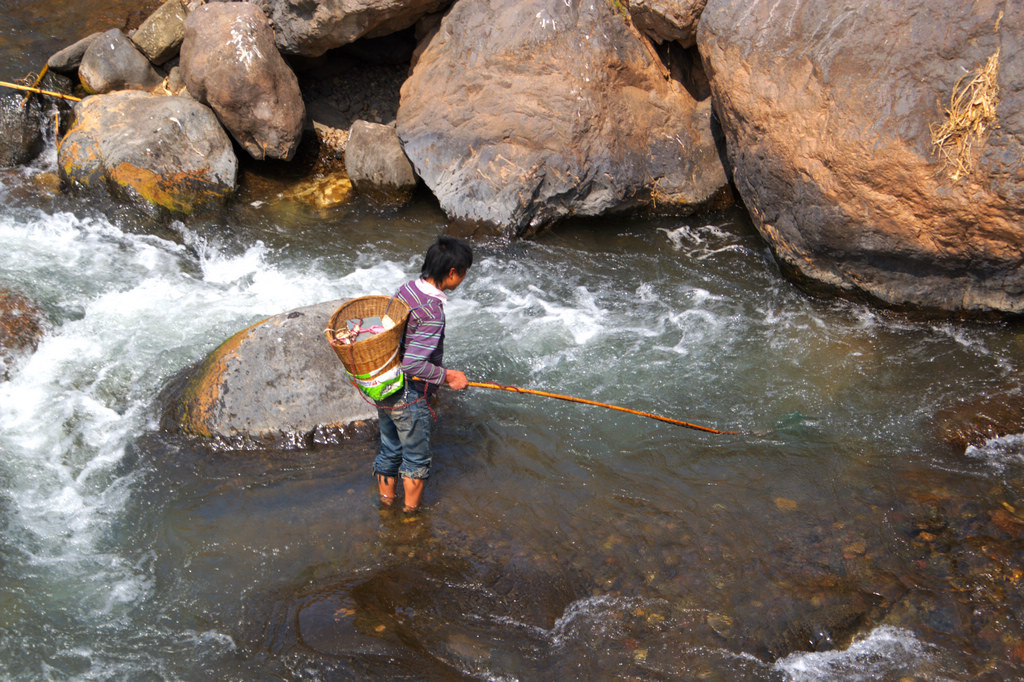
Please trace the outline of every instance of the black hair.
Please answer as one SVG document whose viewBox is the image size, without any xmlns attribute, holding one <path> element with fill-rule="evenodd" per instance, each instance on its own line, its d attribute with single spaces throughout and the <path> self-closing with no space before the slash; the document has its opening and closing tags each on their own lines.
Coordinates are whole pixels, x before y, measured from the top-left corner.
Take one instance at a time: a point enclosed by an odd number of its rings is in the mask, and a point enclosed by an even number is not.
<svg viewBox="0 0 1024 682">
<path fill-rule="evenodd" d="M 431 280 L 438 284 L 445 279 L 453 268 L 461 275 L 465 275 L 473 262 L 473 255 L 471 247 L 465 242 L 457 238 L 441 235 L 427 251 L 421 271 L 421 277 Z"/>
</svg>

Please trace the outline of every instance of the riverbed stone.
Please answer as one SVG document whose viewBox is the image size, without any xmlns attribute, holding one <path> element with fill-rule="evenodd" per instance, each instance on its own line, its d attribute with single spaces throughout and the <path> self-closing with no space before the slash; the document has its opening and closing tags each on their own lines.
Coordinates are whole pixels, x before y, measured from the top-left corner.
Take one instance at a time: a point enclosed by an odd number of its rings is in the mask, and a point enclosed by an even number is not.
<svg viewBox="0 0 1024 682">
<path fill-rule="evenodd" d="M 344 367 L 326 340 L 324 330 L 331 316 L 343 301 L 333 301 L 300 308 L 270 317 L 236 333 L 182 378 L 181 386 L 169 400 L 170 423 L 186 435 L 235 441 L 264 441 L 304 445 L 319 431 L 346 432 L 376 418 L 376 408 L 365 400 L 348 380 Z"/>
<path fill-rule="evenodd" d="M 1024 52 L 1013 48 L 1024 30 L 1024 15 L 992 2 L 966 3 L 961 0 L 867 0 L 855 3 L 825 3 L 812 0 L 708 0 L 699 24 L 698 41 L 725 136 L 735 184 L 756 225 L 787 273 L 810 287 L 867 298 L 889 305 L 971 314 L 1024 313 L 1024 224 L 1020 219 L 1024 195 Z M 935 137 L 945 124 L 966 121 L 964 116 L 949 117 L 951 95 L 975 76 L 993 75 L 977 92 L 977 127 L 952 127 L 953 138 L 971 144 L 948 164 Z"/>
<path fill-rule="evenodd" d="M 130 39 L 151 62 L 158 67 L 177 55 L 184 36 L 184 22 L 187 15 L 186 9 L 181 0 L 167 0 L 155 11 L 131 34 Z"/>
<path fill-rule="evenodd" d="M 274 31 L 262 10 L 254 4 L 246 2 L 204 4 L 188 15 L 180 56 L 180 68 L 190 94 L 213 109 L 224 126 L 234 138 L 253 158 L 291 160 L 301 140 L 306 113 L 297 78 L 274 44 Z"/>
<path fill-rule="evenodd" d="M 1015 388 L 1006 388 L 963 400 L 938 412 L 935 417 L 935 422 L 939 440 L 962 452 L 971 446 L 980 446 L 989 440 L 1005 436 L 1024 432 L 1024 397 Z"/>
<path fill-rule="evenodd" d="M 677 42 L 683 47 L 695 46 L 698 22 L 708 0 L 630 0 L 628 4 L 630 16 L 639 30 L 655 42 Z"/>
<path fill-rule="evenodd" d="M 427 14 L 441 11 L 451 4 L 451 0 L 323 0 L 314 4 L 302 0 L 252 0 L 261 7 L 273 23 L 278 47 L 283 54 L 317 57 L 332 49 L 346 45 L 364 37 L 380 37 L 394 33 L 414 25 L 418 19 Z"/>
<path fill-rule="evenodd" d="M 533 0 L 511 3 L 500 0 L 456 1 L 424 48 L 402 90 L 397 126 L 404 148 L 419 175 L 454 222 L 495 226 L 508 236 L 530 236 L 567 216 L 594 216 L 645 205 L 687 213 L 717 197 L 728 184 L 712 128 L 710 101 L 697 102 L 670 74 L 618 4 L 603 2 L 576 4 Z"/>
<path fill-rule="evenodd" d="M 416 187 L 417 179 L 411 164 L 405 155 L 394 127 L 366 121 L 356 121 L 349 131 L 345 154 L 345 164 L 348 175 L 357 191 L 384 200 L 401 203 L 410 199 Z"/>
<path fill-rule="evenodd" d="M 100 94 L 125 89 L 148 90 L 158 85 L 162 81 L 162 77 L 149 61 L 120 29 L 110 29 L 90 42 L 83 56 L 78 70 L 79 78 L 85 90 L 91 94 Z"/>
<path fill-rule="evenodd" d="M 8 289 L 0 289 L 0 380 L 8 380 L 10 369 L 20 357 L 35 350 L 48 325 L 45 313 L 24 294 Z"/>
<path fill-rule="evenodd" d="M 0 95 L 0 167 L 13 167 L 27 163 L 39 155 L 43 147 L 43 138 L 42 127 L 44 123 L 41 108 L 31 102 L 23 107 L 25 93 L 8 91 Z"/>
<path fill-rule="evenodd" d="M 77 71 L 86 52 L 91 44 L 98 38 L 103 35 L 103 32 L 95 32 L 53 54 L 47 61 L 48 68 L 59 73 L 72 74 Z"/>
<path fill-rule="evenodd" d="M 188 97 L 158 96 L 138 91 L 126 90 L 84 99 L 75 108 L 76 123 L 59 145 L 58 164 L 62 180 L 74 188 L 87 191 L 107 187 L 116 196 L 131 201 L 142 201 L 174 211 L 187 213 L 202 207 L 218 203 L 235 190 L 237 162 L 231 142 L 210 109 Z"/>
</svg>

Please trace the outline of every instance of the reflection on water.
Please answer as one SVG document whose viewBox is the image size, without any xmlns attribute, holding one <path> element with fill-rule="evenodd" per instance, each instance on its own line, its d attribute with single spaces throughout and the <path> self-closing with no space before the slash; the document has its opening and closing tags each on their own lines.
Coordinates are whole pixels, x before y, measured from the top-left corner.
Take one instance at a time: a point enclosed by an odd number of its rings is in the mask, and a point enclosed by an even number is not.
<svg viewBox="0 0 1024 682">
<path fill-rule="evenodd" d="M 300 452 L 211 453 L 156 429 L 159 390 L 236 330 L 268 315 L 326 300 L 391 291 L 418 269 L 423 249 L 445 224 L 435 205 L 423 200 L 397 211 L 359 203 L 318 213 L 281 201 L 244 203 L 220 218 L 153 225 L 136 217 L 111 218 L 40 189 L 51 154 L 35 168 L 0 177 L 0 285 L 23 291 L 47 312 L 52 327 L 33 354 L 21 357 L 0 393 L 0 674 L 9 679 L 429 678 L 542 679 L 1005 679 L 1022 676 L 1024 626 L 1019 621 L 1024 540 L 1024 467 L 1020 436 L 1007 436 L 957 454 L 938 441 L 933 415 L 961 400 L 1016 390 L 1021 345 L 1018 325 L 915 321 L 845 301 L 809 298 L 780 276 L 763 243 L 737 213 L 690 219 L 622 218 L 567 225 L 531 243 L 478 243 L 476 265 L 449 303 L 448 361 L 471 379 L 552 391 L 740 432 L 736 437 L 703 433 L 596 407 L 485 389 L 444 394 L 436 430 L 435 463 L 422 514 L 379 509 L 370 471 L 374 444 L 357 442 Z"/>
</svg>

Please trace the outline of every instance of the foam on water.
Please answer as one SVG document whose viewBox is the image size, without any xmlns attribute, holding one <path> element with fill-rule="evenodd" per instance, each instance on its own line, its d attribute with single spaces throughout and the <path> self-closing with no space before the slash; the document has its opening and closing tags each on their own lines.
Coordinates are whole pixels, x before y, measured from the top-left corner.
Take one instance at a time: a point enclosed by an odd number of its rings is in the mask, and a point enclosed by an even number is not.
<svg viewBox="0 0 1024 682">
<path fill-rule="evenodd" d="M 776 663 L 775 668 L 785 674 L 793 682 L 822 682 L 836 680 L 852 682 L 887 679 L 899 679 L 905 676 L 918 676 L 914 679 L 927 679 L 939 682 L 948 679 L 939 668 L 933 648 L 921 642 L 909 631 L 889 626 L 883 626 L 873 629 L 866 637 L 855 640 L 846 650 L 793 654 L 782 659 Z"/>
<path fill-rule="evenodd" d="M 12 368 L 11 379 L 0 384 L 0 478 L 4 483 L 4 511 L 9 523 L 0 532 L 0 546 L 7 558 L 0 568 L 8 577 L 35 575 L 36 587 L 26 600 L 36 612 L 61 612 L 79 624 L 73 629 L 88 641 L 99 637 L 89 630 L 120 619 L 152 593 L 152 578 L 147 569 L 108 547 L 114 524 L 127 503 L 139 472 L 123 466 L 127 444 L 138 434 L 154 427 L 153 398 L 170 377 L 235 331 L 260 318 L 300 306 L 363 293 L 369 281 L 386 290 L 396 286 L 405 275 L 399 266 L 386 262 L 330 279 L 313 266 L 287 271 L 267 263 L 268 249 L 260 242 L 233 256 L 214 244 L 184 245 L 155 237 L 130 234 L 101 219 L 81 219 L 69 214 L 22 218 L 0 217 L 0 251 L 6 253 L 0 277 L 27 292 L 51 317 L 52 326 L 35 351 Z M 224 648 L 223 634 L 201 634 L 211 647 Z"/>
<path fill-rule="evenodd" d="M 982 462 L 988 466 L 1001 473 L 1010 468 L 1018 468 L 1024 465 L 1024 434 L 1013 434 L 991 439 L 979 446 L 969 445 L 965 452 L 965 456 Z"/>
</svg>

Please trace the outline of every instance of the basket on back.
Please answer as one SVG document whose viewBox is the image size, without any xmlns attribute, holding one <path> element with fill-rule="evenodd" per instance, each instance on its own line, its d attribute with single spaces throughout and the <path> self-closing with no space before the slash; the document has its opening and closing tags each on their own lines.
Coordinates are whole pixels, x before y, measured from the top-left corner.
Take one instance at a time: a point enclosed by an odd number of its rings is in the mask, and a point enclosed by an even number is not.
<svg viewBox="0 0 1024 682">
<path fill-rule="evenodd" d="M 385 296 L 364 296 L 344 302 L 332 315 L 325 333 L 332 348 L 359 389 L 373 400 L 380 400 L 402 388 L 404 380 L 401 370 L 400 345 L 406 326 L 410 310 L 407 304 L 398 298 Z M 368 318 L 377 317 L 383 320 L 386 315 L 394 322 L 394 326 L 364 339 L 344 344 L 336 338 L 339 332 L 347 332 L 350 321 L 360 322 Z"/>
</svg>

